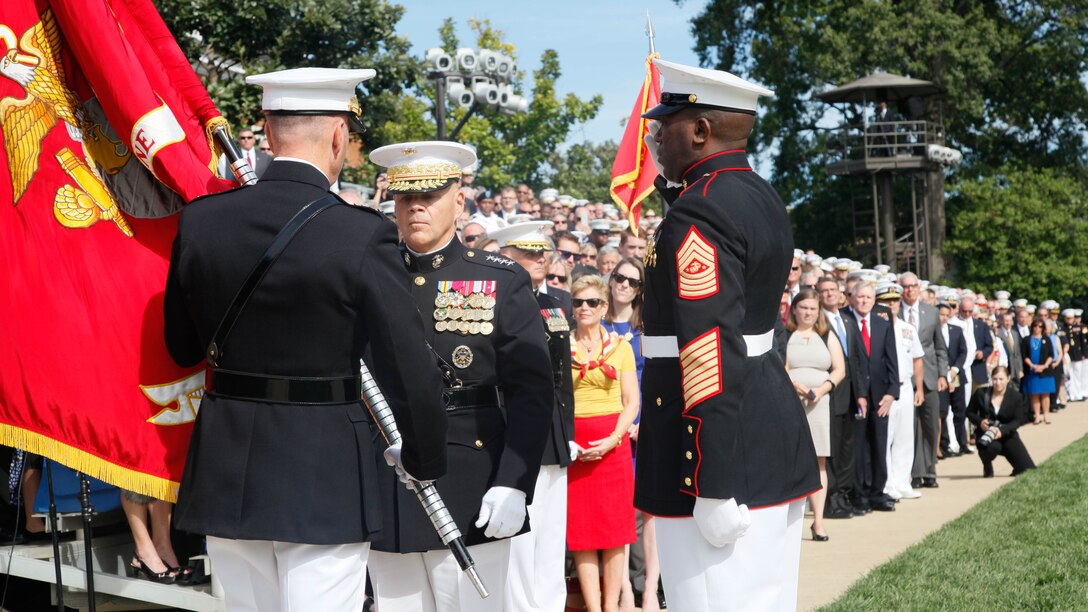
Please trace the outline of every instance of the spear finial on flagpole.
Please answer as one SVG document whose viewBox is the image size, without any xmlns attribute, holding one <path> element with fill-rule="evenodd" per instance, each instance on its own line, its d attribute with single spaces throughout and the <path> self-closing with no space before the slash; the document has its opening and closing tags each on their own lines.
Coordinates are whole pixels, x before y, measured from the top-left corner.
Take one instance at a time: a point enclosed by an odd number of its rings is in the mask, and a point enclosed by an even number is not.
<svg viewBox="0 0 1088 612">
<path fill-rule="evenodd" d="M 649 48 L 650 54 L 656 53 L 655 45 L 654 40 L 654 32 L 650 15 L 648 8 L 646 13 L 647 19 L 645 32 L 648 38 L 649 42 Z"/>
</svg>

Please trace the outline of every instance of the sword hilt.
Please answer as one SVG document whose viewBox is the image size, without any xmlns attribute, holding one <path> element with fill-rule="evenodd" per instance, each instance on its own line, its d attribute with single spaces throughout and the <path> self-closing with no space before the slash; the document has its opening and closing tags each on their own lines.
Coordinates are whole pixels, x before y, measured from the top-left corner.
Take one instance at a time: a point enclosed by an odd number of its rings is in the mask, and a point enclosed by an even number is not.
<svg viewBox="0 0 1088 612">
<path fill-rule="evenodd" d="M 463 540 L 462 535 L 433 483 L 424 484 L 410 479 L 407 487 L 414 492 L 424 511 L 441 540 L 450 550 L 461 568 L 482 598 L 487 598 L 489 593 L 474 566 L 474 562 Z M 388 444 L 392 445 L 401 444 L 401 437 L 392 410 L 365 363 L 360 360 L 361 390 L 362 398 Z"/>
</svg>

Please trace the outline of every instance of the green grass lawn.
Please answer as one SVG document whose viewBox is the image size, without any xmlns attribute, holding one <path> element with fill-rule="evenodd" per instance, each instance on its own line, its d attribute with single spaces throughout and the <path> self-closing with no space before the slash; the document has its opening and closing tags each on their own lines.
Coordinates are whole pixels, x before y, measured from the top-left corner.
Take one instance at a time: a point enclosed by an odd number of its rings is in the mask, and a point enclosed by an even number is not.
<svg viewBox="0 0 1088 612">
<path fill-rule="evenodd" d="M 1058 452 L 1037 469 L 1023 474 L 965 513 L 854 584 L 838 601 L 820 610 L 1088 610 L 1088 436 Z M 994 462 L 998 472 L 1007 472 L 1007 463 L 1000 457 Z"/>
</svg>

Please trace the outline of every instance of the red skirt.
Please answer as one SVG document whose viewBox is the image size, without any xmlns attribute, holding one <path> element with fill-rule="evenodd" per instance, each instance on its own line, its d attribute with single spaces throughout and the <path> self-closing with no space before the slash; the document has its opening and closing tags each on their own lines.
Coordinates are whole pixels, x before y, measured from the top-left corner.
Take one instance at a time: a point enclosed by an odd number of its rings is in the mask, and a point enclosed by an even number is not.
<svg viewBox="0 0 1088 612">
<path fill-rule="evenodd" d="M 568 550 L 598 550 L 618 547 L 636 542 L 636 520 L 633 498 L 634 479 L 629 447 L 629 437 L 624 434 L 622 443 L 598 461 L 575 461 L 568 467 L 567 544 Z M 590 442 L 608 437 L 614 430 L 619 417 L 619 413 L 589 417 L 575 417 L 575 441 L 584 448 L 588 448 Z"/>
</svg>

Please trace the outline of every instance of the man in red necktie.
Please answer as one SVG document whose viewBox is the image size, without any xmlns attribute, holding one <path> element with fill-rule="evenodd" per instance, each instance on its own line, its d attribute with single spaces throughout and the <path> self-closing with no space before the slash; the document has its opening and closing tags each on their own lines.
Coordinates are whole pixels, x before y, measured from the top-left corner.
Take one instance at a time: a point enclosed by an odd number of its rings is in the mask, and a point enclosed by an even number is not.
<svg viewBox="0 0 1088 612">
<path fill-rule="evenodd" d="M 900 387 L 894 330 L 887 310 L 875 311 L 875 288 L 871 281 L 858 282 L 850 296 L 850 308 L 842 312 L 854 320 L 860 332 L 860 338 L 864 354 L 859 356 L 860 371 L 867 392 L 859 393 L 858 403 L 861 416 L 856 424 L 855 439 L 865 441 L 857 446 L 858 452 L 855 458 L 857 474 L 856 492 L 857 496 L 856 505 L 862 510 L 893 511 L 894 503 L 884 492 L 887 476 L 886 454 L 887 448 L 888 417 L 893 401 L 897 399 Z"/>
</svg>

